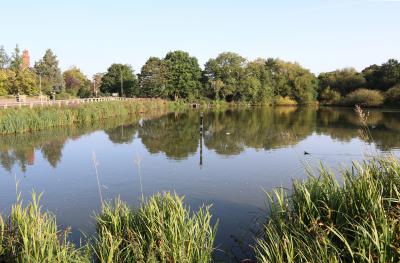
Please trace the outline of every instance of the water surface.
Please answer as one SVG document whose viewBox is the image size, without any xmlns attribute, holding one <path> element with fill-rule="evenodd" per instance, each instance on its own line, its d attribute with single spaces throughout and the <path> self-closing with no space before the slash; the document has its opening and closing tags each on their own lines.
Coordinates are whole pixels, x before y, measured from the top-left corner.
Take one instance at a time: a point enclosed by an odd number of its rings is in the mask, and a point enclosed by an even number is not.
<svg viewBox="0 0 400 263">
<path fill-rule="evenodd" d="M 290 187 L 292 180 L 306 178 L 304 164 L 318 165 L 319 161 L 329 166 L 335 171 L 349 165 L 352 160 L 360 160 L 367 155 L 386 152 L 400 153 L 400 112 L 388 110 L 373 110 L 369 112 L 368 123 L 374 142 L 370 142 L 360 134 L 360 121 L 351 109 L 278 107 L 280 108 L 259 108 L 236 110 L 212 111 L 204 112 L 204 137 L 199 134 L 199 110 L 151 117 L 133 117 L 123 120 L 114 119 L 81 127 L 62 127 L 35 133 L 0 137 L 0 209 L 6 214 L 15 200 L 15 180 L 19 181 L 19 189 L 24 200 L 29 200 L 30 191 L 43 192 L 43 207 L 55 213 L 59 224 L 72 227 L 74 240 L 78 240 L 81 232 L 92 233 L 94 228 L 92 215 L 100 209 L 100 200 L 93 160 L 93 152 L 97 163 L 103 198 L 110 199 L 119 196 L 132 205 L 137 204 L 142 193 L 146 196 L 162 191 L 174 191 L 180 195 L 185 195 L 187 204 L 196 209 L 202 204 L 213 204 L 212 213 L 220 221 L 216 243 L 220 248 L 233 247 L 234 253 L 240 254 L 233 240 L 240 239 L 248 229 L 255 226 L 254 219 L 266 214 L 264 192 L 277 186 Z"/>
</svg>

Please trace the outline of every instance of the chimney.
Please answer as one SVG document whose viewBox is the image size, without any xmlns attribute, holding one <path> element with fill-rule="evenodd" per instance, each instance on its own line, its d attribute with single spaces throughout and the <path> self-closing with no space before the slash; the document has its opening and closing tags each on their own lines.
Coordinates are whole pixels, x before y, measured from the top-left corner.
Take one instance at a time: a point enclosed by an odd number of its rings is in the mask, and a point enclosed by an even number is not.
<svg viewBox="0 0 400 263">
<path fill-rule="evenodd" d="M 22 67 L 23 69 L 27 69 L 30 68 L 30 60 L 29 51 L 25 49 L 23 52 L 22 57 Z"/>
</svg>

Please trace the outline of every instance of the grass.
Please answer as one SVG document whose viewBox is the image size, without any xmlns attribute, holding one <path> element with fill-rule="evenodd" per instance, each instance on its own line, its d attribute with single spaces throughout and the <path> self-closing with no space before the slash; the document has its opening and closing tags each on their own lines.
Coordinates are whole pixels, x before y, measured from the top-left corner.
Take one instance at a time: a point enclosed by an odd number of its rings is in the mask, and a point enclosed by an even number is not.
<svg viewBox="0 0 400 263">
<path fill-rule="evenodd" d="M 358 164 L 354 163 L 350 169 L 343 172 L 343 186 L 332 173 L 322 168 L 318 176 L 311 175 L 305 182 L 295 181 L 293 185 L 292 193 L 282 189 L 278 189 L 267 195 L 270 203 L 270 215 L 263 228 L 262 235 L 257 241 L 256 254 L 259 262 L 400 262 L 400 162 L 392 156 L 387 158 L 378 158 Z"/>
<path fill-rule="evenodd" d="M 58 230 L 55 217 L 50 213 L 42 211 L 39 204 L 40 196 L 33 193 L 31 201 L 25 208 L 20 200 L 12 208 L 10 216 L 6 222 L 1 217 L 0 224 L 1 233 L 0 234 L 0 262 L 18 262 L 23 263 L 56 262 L 60 263 L 73 262 L 90 262 L 90 258 L 86 247 L 77 248 L 68 241 L 69 230 L 60 231 Z"/>
<path fill-rule="evenodd" d="M 165 110 L 173 110 L 182 108 L 182 105 L 174 105 L 177 103 L 156 99 L 138 99 L 130 101 L 121 101 L 101 102 L 86 104 L 81 104 L 73 106 L 54 107 L 37 107 L 32 109 L 28 108 L 13 108 L 0 110 L 0 134 L 6 134 L 21 133 L 42 130 L 52 127 L 70 125 L 76 123 L 80 124 L 85 123 L 89 123 L 100 120 L 115 117 L 123 117 L 132 114 L 136 114 L 150 111 Z"/>
<path fill-rule="evenodd" d="M 183 205 L 183 199 L 175 194 L 167 193 L 163 194 L 156 194 L 143 203 L 139 209 L 132 209 L 118 199 L 111 203 L 106 203 L 101 214 L 96 217 L 97 223 L 97 238 L 93 246 L 98 262 L 104 262 L 108 263 L 115 262 L 194 262 L 210 262 L 214 248 L 213 244 L 216 232 L 216 225 L 212 227 L 209 207 L 202 207 L 195 213 L 190 213 L 190 210 Z"/>
<path fill-rule="evenodd" d="M 138 208 L 130 208 L 118 198 L 113 202 L 103 204 L 101 213 L 96 216 L 97 227 L 95 236 L 89 237 L 86 244 L 78 248 L 68 241 L 70 229 L 58 230 L 55 216 L 48 212 L 42 211 L 40 204 L 41 196 L 33 192 L 30 203 L 25 207 L 19 199 L 12 208 L 9 218 L 5 220 L 0 216 L 0 262 L 39 263 L 95 262 L 108 263 L 131 262 L 210 262 L 214 250 L 213 245 L 217 225 L 212 226 L 211 221 L 210 207 L 201 207 L 197 212 L 193 213 L 183 203 L 183 198 L 175 194 L 165 193 L 152 196 Z"/>
</svg>

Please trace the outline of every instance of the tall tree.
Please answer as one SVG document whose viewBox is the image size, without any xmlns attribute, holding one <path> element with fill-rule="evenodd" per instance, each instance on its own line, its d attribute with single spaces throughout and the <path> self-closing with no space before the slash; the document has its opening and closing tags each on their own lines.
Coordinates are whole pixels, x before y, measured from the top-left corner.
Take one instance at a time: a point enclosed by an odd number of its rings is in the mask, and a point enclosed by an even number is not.
<svg viewBox="0 0 400 263">
<path fill-rule="evenodd" d="M 80 69 L 76 67 L 73 67 L 69 69 L 65 71 L 64 70 L 63 76 L 65 84 L 65 88 L 66 92 L 67 92 L 73 95 L 73 96 L 88 97 L 92 94 L 92 91 L 90 85 L 91 84 L 89 79 L 82 73 Z"/>
<path fill-rule="evenodd" d="M 127 96 L 131 97 L 137 95 L 138 82 L 136 75 L 134 75 L 133 71 L 130 65 L 122 64 L 112 64 L 102 78 L 100 90 L 104 93 L 118 93 L 122 96 Z"/>
<path fill-rule="evenodd" d="M 53 90 L 60 91 L 64 85 L 62 76 L 61 71 L 59 67 L 57 57 L 51 49 L 47 49 L 42 59 L 36 63 L 35 62 L 34 68 L 37 75 L 41 77 L 42 91 L 48 94 L 50 94 Z"/>
<path fill-rule="evenodd" d="M 390 59 L 385 63 L 380 66 L 376 65 L 372 65 L 364 69 L 362 72 L 364 76 L 367 81 L 367 86 L 371 89 L 377 89 L 383 91 L 385 91 L 399 83 L 400 85 L 400 62 L 395 59 Z"/>
<path fill-rule="evenodd" d="M 174 51 L 167 54 L 164 60 L 165 65 L 166 81 L 166 95 L 170 98 L 176 100 L 179 98 L 191 99 L 199 97 L 201 85 L 200 81 L 201 77 L 201 70 L 197 60 L 195 57 L 191 57 L 188 52 L 180 51 Z"/>
<path fill-rule="evenodd" d="M 295 100 L 300 103 L 308 103 L 313 101 L 316 99 L 318 82 L 315 76 L 308 70 L 302 67 L 297 63 L 288 62 L 277 59 L 269 59 L 267 62 L 267 67 L 269 68 L 271 76 L 273 81 L 274 93 L 276 96 L 289 97 Z"/>
<path fill-rule="evenodd" d="M 158 58 L 154 57 L 150 57 L 146 62 L 141 69 L 141 73 L 139 75 L 139 95 L 145 97 L 160 97 L 164 98 L 167 94 L 166 87 L 167 83 L 166 74 L 166 69 L 165 62 Z"/>
<path fill-rule="evenodd" d="M 15 80 L 15 72 L 9 69 L 0 69 L 0 96 L 4 96 L 10 93 L 12 89 L 13 84 Z"/>
<path fill-rule="evenodd" d="M 15 72 L 19 72 L 21 70 L 22 66 L 22 57 L 20 53 L 20 50 L 18 45 L 17 44 L 13 52 L 10 61 L 10 63 L 9 68 Z"/>
<path fill-rule="evenodd" d="M 5 50 L 3 45 L 1 45 L 0 48 L 0 69 L 3 69 L 7 67 L 9 63 L 10 59 Z"/>
<path fill-rule="evenodd" d="M 98 73 L 94 74 L 92 78 L 93 86 L 93 94 L 96 96 L 98 96 L 99 91 L 100 93 L 100 88 L 102 84 L 102 78 L 104 75 L 104 73 Z"/>
<path fill-rule="evenodd" d="M 225 52 L 218 55 L 216 59 L 211 59 L 205 64 L 205 68 L 204 73 L 207 79 L 210 86 L 214 91 L 214 97 L 217 99 L 222 98 L 228 100 L 228 101 L 233 100 L 238 97 L 239 92 L 240 82 L 244 75 L 246 63 L 246 59 L 235 53 L 229 52 Z"/>
</svg>

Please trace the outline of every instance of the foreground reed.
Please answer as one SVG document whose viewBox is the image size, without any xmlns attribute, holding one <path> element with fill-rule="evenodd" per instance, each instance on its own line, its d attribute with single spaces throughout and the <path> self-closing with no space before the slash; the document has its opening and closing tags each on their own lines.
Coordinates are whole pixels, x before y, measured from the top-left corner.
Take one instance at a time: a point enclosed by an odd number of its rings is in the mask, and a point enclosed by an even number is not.
<svg viewBox="0 0 400 263">
<path fill-rule="evenodd" d="M 213 250 L 213 244 L 216 232 L 216 225 L 212 227 L 209 207 L 201 207 L 196 213 L 192 213 L 183 205 L 183 199 L 175 194 L 166 193 L 154 195 L 138 209 L 132 209 L 118 199 L 113 203 L 106 203 L 103 207 L 102 213 L 96 217 L 97 221 L 97 238 L 93 246 L 98 262 L 112 263 L 127 262 L 200 262 L 211 262 Z"/>
<path fill-rule="evenodd" d="M 267 195 L 270 202 L 270 216 L 263 229 L 262 237 L 258 239 L 256 249 L 257 258 L 259 262 L 400 262 L 400 162 L 393 157 L 376 159 L 359 164 L 354 163 L 351 169 L 343 172 L 343 186 L 334 175 L 325 169 L 321 169 L 319 176 L 311 176 L 304 182 L 295 181 L 291 194 L 282 189 L 277 189 L 271 194 Z"/>
<path fill-rule="evenodd" d="M 104 203 L 101 213 L 96 216 L 97 226 L 96 235 L 86 240 L 91 243 L 78 248 L 68 241 L 69 229 L 59 230 L 55 218 L 51 213 L 42 211 L 40 205 L 40 195 L 33 193 L 31 201 L 25 208 L 19 200 L 12 208 L 9 218 L 5 220 L 0 216 L 0 262 L 38 263 L 97 262 L 105 263 L 140 262 L 211 262 L 211 257 L 214 249 L 213 244 L 216 232 L 216 225 L 212 227 L 209 207 L 202 207 L 195 213 L 191 213 L 188 207 L 183 204 L 183 198 L 173 194 L 157 194 L 151 197 L 137 209 L 130 208 L 118 198 L 113 203 Z"/>
<path fill-rule="evenodd" d="M 62 231 L 58 230 L 55 217 L 50 213 L 41 211 L 41 208 L 39 204 L 40 196 L 33 193 L 31 201 L 25 208 L 19 200 L 12 208 L 10 216 L 6 223 L 0 216 L 0 262 L 40 263 L 45 262 L 57 262 L 61 263 L 74 262 L 90 262 L 89 252 L 85 246 L 78 249 L 68 241 L 68 230 Z"/>
<path fill-rule="evenodd" d="M 76 123 L 89 123 L 100 120 L 115 117 L 123 117 L 132 114 L 158 110 L 166 111 L 184 107 L 184 105 L 169 101 L 158 99 L 135 99 L 137 100 L 100 102 L 95 103 L 74 105 L 58 107 L 53 106 L 40 108 L 13 108 L 0 110 L 0 134 L 4 134 L 19 133 L 42 130 L 52 127 L 59 126 L 70 125 Z"/>
</svg>

